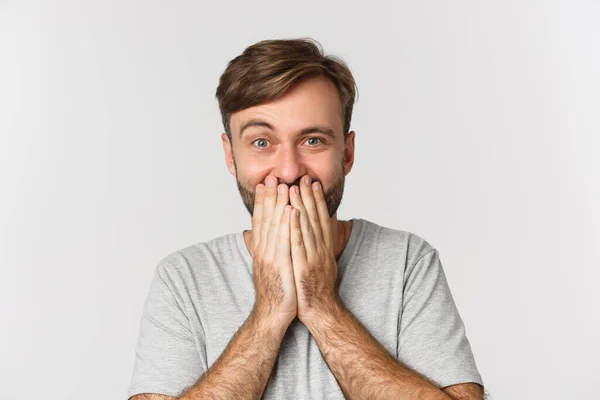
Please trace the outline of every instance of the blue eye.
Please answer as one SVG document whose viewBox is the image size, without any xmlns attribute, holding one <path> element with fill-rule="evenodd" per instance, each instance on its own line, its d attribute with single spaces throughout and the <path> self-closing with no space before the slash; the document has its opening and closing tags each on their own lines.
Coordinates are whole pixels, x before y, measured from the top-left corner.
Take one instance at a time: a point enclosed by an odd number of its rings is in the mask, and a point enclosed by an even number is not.
<svg viewBox="0 0 600 400">
<path fill-rule="evenodd" d="M 254 141 L 251 143 L 262 142 L 268 142 L 264 139 L 258 139 Z M 260 148 L 264 148 L 264 146 L 257 146 Z"/>
<path fill-rule="evenodd" d="M 260 145 L 255 145 L 255 147 L 261 148 L 265 148 L 267 147 L 266 143 L 268 143 L 268 140 L 260 138 L 255 140 L 252 143 L 253 145 L 257 143 L 264 142 L 265 144 L 264 146 Z M 309 144 L 309 147 L 314 147 L 319 144 L 320 144 L 321 140 L 320 138 L 316 137 L 312 137 L 307 139 L 307 142 L 312 140 L 316 140 L 318 141 L 317 143 L 311 142 L 314 144 Z"/>
</svg>

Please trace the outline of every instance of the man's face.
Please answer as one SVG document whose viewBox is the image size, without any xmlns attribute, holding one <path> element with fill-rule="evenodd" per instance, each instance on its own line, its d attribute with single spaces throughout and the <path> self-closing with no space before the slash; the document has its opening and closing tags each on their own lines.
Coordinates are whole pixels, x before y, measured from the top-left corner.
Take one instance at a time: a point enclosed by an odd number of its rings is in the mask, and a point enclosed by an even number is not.
<svg viewBox="0 0 600 400">
<path fill-rule="evenodd" d="M 253 215 L 256 184 L 263 183 L 267 175 L 275 176 L 280 184 L 299 185 L 300 177 L 307 175 L 322 185 L 330 217 L 335 215 L 343 196 L 345 177 L 352 167 L 354 154 L 354 132 L 349 133 L 345 146 L 343 136 L 343 121 L 340 100 L 335 86 L 327 79 L 319 77 L 305 80 L 293 86 L 279 99 L 248 108 L 232 114 L 230 122 L 232 138 L 232 146 L 224 133 L 222 137 L 227 163 L 230 171 L 236 178 L 238 188 L 245 206 L 250 214 Z"/>
</svg>

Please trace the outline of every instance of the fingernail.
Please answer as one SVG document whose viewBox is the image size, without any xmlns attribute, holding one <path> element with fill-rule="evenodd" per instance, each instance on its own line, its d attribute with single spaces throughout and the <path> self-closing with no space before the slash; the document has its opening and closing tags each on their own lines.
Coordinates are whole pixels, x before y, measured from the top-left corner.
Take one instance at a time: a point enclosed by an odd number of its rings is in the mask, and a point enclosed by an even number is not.
<svg viewBox="0 0 600 400">
<path fill-rule="evenodd" d="M 313 185 L 313 189 L 314 191 L 318 191 L 319 190 L 319 186 L 320 186 L 318 182 L 315 182 Z"/>
<path fill-rule="evenodd" d="M 275 185 L 275 178 L 271 176 L 270 176 L 266 178 L 266 182 L 267 186 L 272 187 L 276 186 Z"/>
</svg>

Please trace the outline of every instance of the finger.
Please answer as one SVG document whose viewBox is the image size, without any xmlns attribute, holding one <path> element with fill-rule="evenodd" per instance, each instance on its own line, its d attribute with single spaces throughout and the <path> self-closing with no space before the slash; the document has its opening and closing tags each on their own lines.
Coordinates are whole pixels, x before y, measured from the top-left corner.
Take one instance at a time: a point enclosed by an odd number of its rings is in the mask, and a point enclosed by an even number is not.
<svg viewBox="0 0 600 400">
<path fill-rule="evenodd" d="M 271 223 L 268 231 L 267 240 L 265 251 L 265 255 L 268 260 L 273 260 L 275 255 L 276 246 L 280 228 L 280 222 L 286 206 L 288 202 L 288 187 L 284 184 L 280 184 L 277 189 L 277 201 L 271 219 Z"/>
<path fill-rule="evenodd" d="M 276 203 L 277 195 L 276 178 L 272 176 L 268 176 L 265 180 L 266 186 L 263 204 L 262 214 L 263 216 L 261 224 L 261 228 L 260 241 L 263 246 L 267 243 L 267 239 L 268 231 L 270 227 L 271 218 Z"/>
<path fill-rule="evenodd" d="M 302 197 L 302 201 L 305 207 L 307 217 L 313 232 L 316 243 L 322 243 L 323 239 L 322 234 L 319 217 L 316 206 L 312 188 L 311 183 L 311 178 L 307 175 L 301 179 L 300 189 Z"/>
<path fill-rule="evenodd" d="M 333 249 L 332 237 L 331 230 L 331 219 L 329 215 L 329 211 L 325 200 L 323 188 L 319 182 L 314 182 L 312 186 L 319 219 L 322 232 L 323 239 L 325 243 L 328 248 Z"/>
<path fill-rule="evenodd" d="M 277 239 L 276 259 L 282 262 L 287 261 L 291 262 L 290 230 L 290 218 L 292 206 L 287 203 L 284 209 L 283 214 L 280 219 L 280 223 L 279 232 Z"/>
<path fill-rule="evenodd" d="M 263 184 L 257 184 L 255 191 L 255 196 L 253 213 L 252 218 L 252 232 L 253 248 L 256 249 L 259 243 L 260 239 L 260 234 L 262 219 L 262 215 L 264 195 L 264 191 L 265 189 Z"/>
<path fill-rule="evenodd" d="M 295 208 L 290 211 L 290 236 L 291 250 L 292 264 L 294 267 L 294 273 L 295 277 L 299 278 L 301 271 L 307 264 L 307 260 L 306 247 L 303 238 L 302 229 L 300 223 L 300 213 L 298 209 Z"/>
<path fill-rule="evenodd" d="M 308 220 L 307 213 L 301 197 L 299 188 L 294 185 L 291 192 L 290 197 L 290 201 L 293 207 L 298 210 L 299 214 L 299 223 L 303 237 L 303 242 L 307 252 L 310 254 L 314 254 L 315 250 L 315 242 L 310 223 Z"/>
</svg>

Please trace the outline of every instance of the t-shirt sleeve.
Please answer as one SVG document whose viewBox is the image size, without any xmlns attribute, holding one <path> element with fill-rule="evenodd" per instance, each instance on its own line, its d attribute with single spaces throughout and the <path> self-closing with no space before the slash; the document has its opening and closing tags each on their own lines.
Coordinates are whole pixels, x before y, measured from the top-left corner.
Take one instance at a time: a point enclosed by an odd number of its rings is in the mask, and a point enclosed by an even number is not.
<svg viewBox="0 0 600 400">
<path fill-rule="evenodd" d="M 203 333 L 192 331 L 183 300 L 179 296 L 175 288 L 175 277 L 170 274 L 165 264 L 161 263 L 157 266 L 145 303 L 140 325 L 140 330 L 136 349 L 133 374 L 128 393 L 128 398 L 136 394 L 145 393 L 153 393 L 174 396 L 180 396 L 181 392 L 190 387 L 198 380 L 204 371 L 201 360 L 205 357 L 205 349 Z"/>
<path fill-rule="evenodd" d="M 397 353 L 398 359 L 410 368 L 426 377 L 439 388 L 460 383 L 475 382 L 483 386 L 483 382 L 477 368 L 469 342 L 466 336 L 465 328 L 452 296 L 437 250 L 433 249 L 427 252 L 406 270 L 405 276 Z"/>
</svg>

